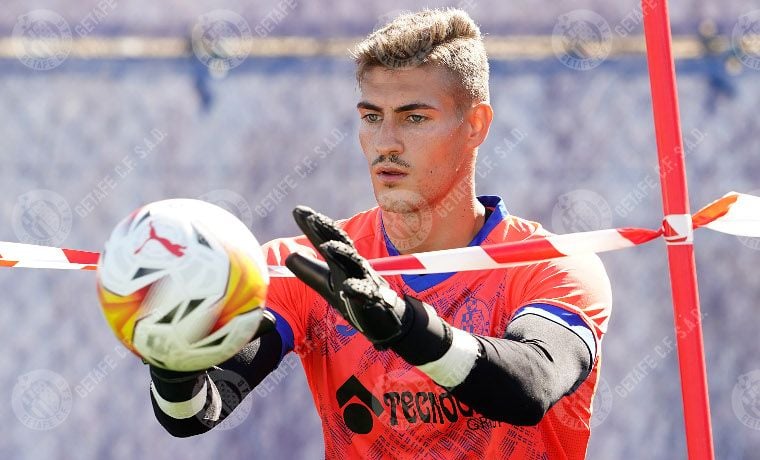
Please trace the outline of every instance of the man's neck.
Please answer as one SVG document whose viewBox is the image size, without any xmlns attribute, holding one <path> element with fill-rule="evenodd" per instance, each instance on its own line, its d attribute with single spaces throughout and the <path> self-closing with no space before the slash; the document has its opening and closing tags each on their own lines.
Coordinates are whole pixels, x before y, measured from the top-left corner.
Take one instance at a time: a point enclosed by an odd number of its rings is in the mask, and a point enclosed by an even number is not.
<svg viewBox="0 0 760 460">
<path fill-rule="evenodd" d="M 472 192 L 463 194 L 462 198 L 456 198 L 452 194 L 431 207 L 408 213 L 395 213 L 383 211 L 382 218 L 386 233 L 388 237 L 400 254 L 406 254 L 448 249 L 467 246 L 482 228 L 485 222 L 485 209 Z"/>
</svg>

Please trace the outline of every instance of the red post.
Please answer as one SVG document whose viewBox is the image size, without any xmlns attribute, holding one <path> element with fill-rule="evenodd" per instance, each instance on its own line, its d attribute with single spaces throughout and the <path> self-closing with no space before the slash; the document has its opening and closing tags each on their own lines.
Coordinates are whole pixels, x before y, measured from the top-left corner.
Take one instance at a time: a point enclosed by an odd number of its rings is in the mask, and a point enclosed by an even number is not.
<svg viewBox="0 0 760 460">
<path fill-rule="evenodd" d="M 680 124 L 674 65 L 671 50 L 671 36 L 667 0 L 642 0 L 647 53 L 659 163 L 666 234 L 671 283 L 681 382 L 688 456 L 690 460 L 714 459 L 699 302 L 697 285 L 683 147 Z"/>
</svg>

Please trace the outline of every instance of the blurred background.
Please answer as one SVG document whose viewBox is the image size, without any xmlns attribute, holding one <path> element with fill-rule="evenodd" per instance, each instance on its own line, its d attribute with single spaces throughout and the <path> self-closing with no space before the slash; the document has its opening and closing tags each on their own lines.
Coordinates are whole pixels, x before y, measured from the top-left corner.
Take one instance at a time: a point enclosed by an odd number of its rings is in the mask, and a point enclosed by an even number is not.
<svg viewBox="0 0 760 460">
<path fill-rule="evenodd" d="M 245 1 L 6 0 L 0 14 L 0 240 L 99 250 L 115 224 L 133 209 L 148 202 L 173 197 L 201 198 L 228 208 L 250 226 L 261 242 L 298 233 L 289 213 L 296 204 L 308 205 L 339 219 L 375 205 L 357 138 L 356 87 L 348 49 L 355 40 L 417 3 L 395 0 L 376 2 L 279 0 Z M 429 1 L 427 7 L 458 6 L 468 11 L 487 35 L 491 59 L 491 94 L 496 116 L 488 139 L 479 152 L 483 168 L 477 192 L 503 196 L 511 213 L 542 222 L 557 233 L 626 226 L 658 228 L 662 214 L 647 69 L 643 46 L 640 3 L 626 0 L 536 1 L 469 0 L 456 3 Z M 0 270 L 0 417 L 6 422 L 0 440 L 0 457 L 10 459 L 320 458 L 323 454 L 321 427 L 298 360 L 291 354 L 267 385 L 254 391 L 223 428 L 192 439 L 173 439 L 155 421 L 150 404 L 147 369 L 116 342 L 100 313 L 92 272 L 12 269 Z M 760 5 L 754 0 L 681 0 L 670 3 L 692 211 L 732 190 L 760 194 Z M 646 246 L 603 255 L 615 293 L 613 313 L 603 348 L 602 379 L 595 403 L 589 458 L 686 459 L 685 441 L 665 247 L 659 240 Z M 760 263 L 760 241 L 699 230 L 695 239 L 715 449 L 719 459 L 752 459 L 760 453 L 760 288 L 754 268 Z"/>
</svg>

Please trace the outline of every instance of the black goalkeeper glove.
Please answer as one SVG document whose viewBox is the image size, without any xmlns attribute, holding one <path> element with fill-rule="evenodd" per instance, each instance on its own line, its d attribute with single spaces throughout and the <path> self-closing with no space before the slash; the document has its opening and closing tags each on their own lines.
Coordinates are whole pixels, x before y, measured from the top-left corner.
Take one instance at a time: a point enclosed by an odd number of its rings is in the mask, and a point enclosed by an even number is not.
<svg viewBox="0 0 760 460">
<path fill-rule="evenodd" d="M 447 324 L 437 317 L 432 308 L 409 296 L 400 297 L 379 274 L 372 269 L 366 259 L 359 255 L 350 238 L 329 218 L 306 207 L 298 206 L 293 212 L 296 223 L 327 262 L 318 261 L 296 253 L 289 255 L 286 261 L 287 267 L 300 279 L 318 293 L 379 350 L 390 348 L 411 364 L 418 365 L 437 360 L 447 351 L 451 343 L 451 331 Z"/>
</svg>

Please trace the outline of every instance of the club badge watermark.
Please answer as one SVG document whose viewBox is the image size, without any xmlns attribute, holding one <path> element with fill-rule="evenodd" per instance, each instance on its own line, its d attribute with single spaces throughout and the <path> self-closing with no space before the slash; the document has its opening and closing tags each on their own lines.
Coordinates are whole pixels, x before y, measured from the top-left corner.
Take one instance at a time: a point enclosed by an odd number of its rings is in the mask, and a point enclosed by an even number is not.
<svg viewBox="0 0 760 460">
<path fill-rule="evenodd" d="M 737 236 L 738 240 L 745 246 L 753 250 L 760 250 L 760 237 Z M 755 189 L 747 193 L 750 195 L 760 197 L 760 189 Z"/>
<path fill-rule="evenodd" d="M 46 369 L 39 369 L 27 373 L 19 377 L 12 391 L 12 408 L 18 419 L 27 427 L 34 430 L 49 430 L 61 424 L 68 416 L 71 410 L 73 400 L 71 390 L 68 383 L 61 375 Z"/>
<path fill-rule="evenodd" d="M 221 401 L 221 412 L 226 415 L 225 419 L 213 428 L 216 430 L 229 430 L 235 428 L 248 418 L 252 408 L 253 399 L 245 397 L 251 392 L 251 388 L 245 379 L 240 375 L 233 371 L 222 369 L 213 369 L 208 372 L 209 377 L 215 382 Z M 204 418 L 205 412 L 201 411 L 197 416 L 200 422 L 208 426 L 214 423 Z"/>
<path fill-rule="evenodd" d="M 596 393 L 592 394 L 590 389 L 584 388 L 580 388 L 572 395 L 576 395 L 581 400 L 573 402 L 572 396 L 560 399 L 550 411 L 553 411 L 562 424 L 571 429 L 577 431 L 584 430 L 588 428 L 593 429 L 601 425 L 609 415 L 612 409 L 614 397 L 610 386 L 604 378 L 601 378 L 598 383 Z M 586 406 L 593 396 L 591 416 L 587 426 L 583 419 L 583 412 L 578 412 L 577 407 Z"/>
<path fill-rule="evenodd" d="M 555 54 L 562 64 L 569 68 L 576 70 L 590 70 L 598 66 L 608 57 L 612 47 L 612 31 L 607 21 L 597 13 L 589 10 L 579 9 L 564 14 L 559 17 L 554 27 L 552 35 L 552 47 Z"/>
<path fill-rule="evenodd" d="M 754 70 L 760 70 L 760 10 L 754 10 L 739 17 L 737 24 L 733 28 L 731 40 L 733 52 L 743 65 Z"/>
<path fill-rule="evenodd" d="M 386 232 L 399 252 L 403 253 L 412 251 L 426 241 L 432 231 L 433 215 L 433 209 L 421 195 L 413 191 L 401 189 L 391 189 L 378 194 L 377 199 L 381 209 L 387 213 L 393 213 L 395 217 L 384 216 L 383 223 Z"/>
<path fill-rule="evenodd" d="M 218 189 L 206 193 L 198 197 L 198 199 L 218 206 L 226 210 L 232 214 L 242 222 L 250 229 L 253 223 L 253 211 L 248 201 L 239 194 L 233 191 L 225 189 Z"/>
<path fill-rule="evenodd" d="M 247 21 L 241 15 L 229 10 L 215 10 L 200 16 L 194 26 L 192 32 L 192 45 L 195 56 L 216 75 L 224 76 L 230 70 L 240 65 L 247 57 L 251 50 L 252 31 Z"/>
<path fill-rule="evenodd" d="M 611 227 L 613 219 L 611 207 L 605 199 L 595 192 L 588 190 L 579 189 L 560 196 L 552 211 L 552 230 L 557 233 L 572 233 L 604 229 Z"/>
<path fill-rule="evenodd" d="M 31 191 L 19 196 L 14 207 L 12 217 L 12 225 L 18 240 L 25 243 L 52 246 L 57 246 L 67 238 L 71 229 L 73 217 L 71 208 L 66 200 L 59 194 L 49 190 L 40 189 Z"/>
<path fill-rule="evenodd" d="M 732 406 L 734 413 L 741 423 L 750 428 L 756 430 L 760 430 L 760 368 L 739 376 L 732 392 Z"/>
<path fill-rule="evenodd" d="M 37 9 L 19 16 L 13 28 L 12 34 L 15 54 L 19 61 L 33 70 L 50 70 L 57 67 L 67 59 L 71 51 L 72 45 L 72 34 L 68 22 L 56 12 L 44 9 Z"/>
</svg>

